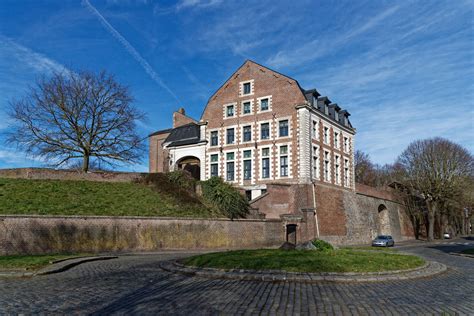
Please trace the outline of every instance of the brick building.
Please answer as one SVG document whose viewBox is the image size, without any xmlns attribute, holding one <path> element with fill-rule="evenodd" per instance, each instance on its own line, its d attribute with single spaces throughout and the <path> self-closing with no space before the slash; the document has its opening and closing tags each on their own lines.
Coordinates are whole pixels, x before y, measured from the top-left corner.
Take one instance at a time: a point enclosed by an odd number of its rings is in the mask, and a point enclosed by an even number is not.
<svg viewBox="0 0 474 316">
<path fill-rule="evenodd" d="M 206 180 L 213 176 L 218 176 L 238 187 L 247 195 L 255 215 L 284 220 L 287 236 L 293 233 L 304 239 L 319 237 L 338 243 L 366 241 L 380 233 L 392 234 L 398 239 L 410 238 L 409 225 L 401 204 L 397 204 L 396 198 L 388 198 L 384 192 L 356 186 L 354 179 L 354 130 L 349 119 L 350 114 L 328 98 L 320 95 L 316 89 L 304 90 L 296 80 L 254 62 L 248 60 L 211 96 L 199 121 L 187 117 L 183 108 L 173 114 L 173 127 L 150 134 L 150 172 L 164 172 L 179 169 L 189 170 L 197 179 Z"/>
<path fill-rule="evenodd" d="M 349 190 L 354 190 L 353 163 L 353 143 L 355 131 L 349 120 L 349 113 L 330 101 L 328 97 L 321 97 L 316 89 L 306 90 L 302 89 L 296 80 L 260 65 L 252 61 L 246 61 L 210 98 L 199 121 L 194 120 L 186 116 L 183 108 L 173 114 L 173 128 L 156 132 L 150 135 L 150 172 L 160 172 L 178 169 L 188 169 L 196 178 L 204 180 L 214 176 L 219 176 L 243 189 L 252 201 L 267 191 L 267 185 L 273 183 L 300 184 L 321 183 Z"/>
<path fill-rule="evenodd" d="M 206 180 L 213 176 L 218 176 L 238 187 L 248 196 L 254 215 L 284 220 L 287 234 L 291 235 L 292 231 L 301 238 L 323 237 L 334 242 L 345 242 L 358 236 L 368 239 L 380 232 L 389 233 L 383 219 L 392 216 L 392 223 L 398 232 L 406 221 L 398 206 L 393 204 L 390 211 L 378 197 L 370 197 L 367 203 L 367 193 L 357 192 L 354 180 L 354 140 L 355 130 L 351 124 L 348 112 L 318 93 L 316 89 L 305 90 L 292 78 L 248 60 L 210 97 L 199 122 L 187 116 L 183 108 L 173 114 L 173 128 L 155 132 L 150 135 L 150 172 L 164 172 L 179 169 L 189 170 L 197 179 Z"/>
</svg>

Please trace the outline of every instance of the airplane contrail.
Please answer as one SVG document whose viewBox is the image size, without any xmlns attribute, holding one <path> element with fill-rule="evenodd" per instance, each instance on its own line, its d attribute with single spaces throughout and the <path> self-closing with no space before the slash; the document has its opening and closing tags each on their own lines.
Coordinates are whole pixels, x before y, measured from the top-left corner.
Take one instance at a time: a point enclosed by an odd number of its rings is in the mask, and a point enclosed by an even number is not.
<svg viewBox="0 0 474 316">
<path fill-rule="evenodd" d="M 151 78 L 153 80 L 163 88 L 170 94 L 179 102 L 180 102 L 179 98 L 173 92 L 164 82 L 154 70 L 151 66 L 138 52 L 100 13 L 88 0 L 82 0 L 82 5 L 88 9 L 91 13 L 97 17 L 102 25 L 114 38 L 120 42 L 120 43 L 127 51 L 142 67 L 145 71 Z"/>
</svg>

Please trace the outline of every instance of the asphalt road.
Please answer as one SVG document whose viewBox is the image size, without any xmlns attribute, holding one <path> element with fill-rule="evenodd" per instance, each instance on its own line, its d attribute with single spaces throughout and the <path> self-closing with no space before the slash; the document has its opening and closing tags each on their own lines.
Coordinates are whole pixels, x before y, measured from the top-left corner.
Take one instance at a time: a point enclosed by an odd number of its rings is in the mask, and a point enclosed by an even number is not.
<svg viewBox="0 0 474 316">
<path fill-rule="evenodd" d="M 446 273 L 427 278 L 373 283 L 326 283 L 308 284 L 293 282 L 271 282 L 207 279 L 165 272 L 159 268 L 159 261 L 191 255 L 183 252 L 173 252 L 125 256 L 110 260 L 85 263 L 63 273 L 20 279 L 0 279 L 0 314 L 156 314 L 191 315 L 224 314 L 277 314 L 384 315 L 449 314 L 474 315 L 474 259 L 450 255 L 450 252 L 474 246 L 474 239 L 463 239 L 443 241 L 434 244 L 418 243 L 402 246 L 403 251 L 413 253 L 428 259 L 446 264 L 449 268 Z"/>
</svg>

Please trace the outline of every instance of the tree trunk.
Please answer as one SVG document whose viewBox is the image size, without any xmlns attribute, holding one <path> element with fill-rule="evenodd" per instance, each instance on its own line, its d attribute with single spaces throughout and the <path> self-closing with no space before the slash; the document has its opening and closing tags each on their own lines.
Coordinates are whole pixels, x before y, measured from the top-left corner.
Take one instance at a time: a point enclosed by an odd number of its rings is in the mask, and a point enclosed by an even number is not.
<svg viewBox="0 0 474 316">
<path fill-rule="evenodd" d="M 82 168 L 83 172 L 87 172 L 89 169 L 89 157 L 90 159 L 89 155 L 85 154 L 84 153 L 83 162 L 83 166 Z"/>
<path fill-rule="evenodd" d="M 428 241 L 433 241 L 434 239 L 434 232 L 435 220 L 436 206 L 435 202 L 432 201 L 430 202 L 427 201 L 428 213 Z"/>
</svg>

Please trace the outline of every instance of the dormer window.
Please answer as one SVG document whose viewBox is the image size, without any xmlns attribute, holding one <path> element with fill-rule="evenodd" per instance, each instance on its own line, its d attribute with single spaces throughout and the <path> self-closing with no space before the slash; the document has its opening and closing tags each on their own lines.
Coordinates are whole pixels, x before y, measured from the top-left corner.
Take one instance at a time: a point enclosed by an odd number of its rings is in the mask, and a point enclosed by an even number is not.
<svg viewBox="0 0 474 316">
<path fill-rule="evenodd" d="M 329 115 L 328 106 L 327 104 L 324 104 L 324 113 L 327 115 Z"/>
<path fill-rule="evenodd" d="M 336 110 L 334 115 L 335 117 L 333 118 L 337 121 L 339 121 L 339 114 Z"/>
</svg>

